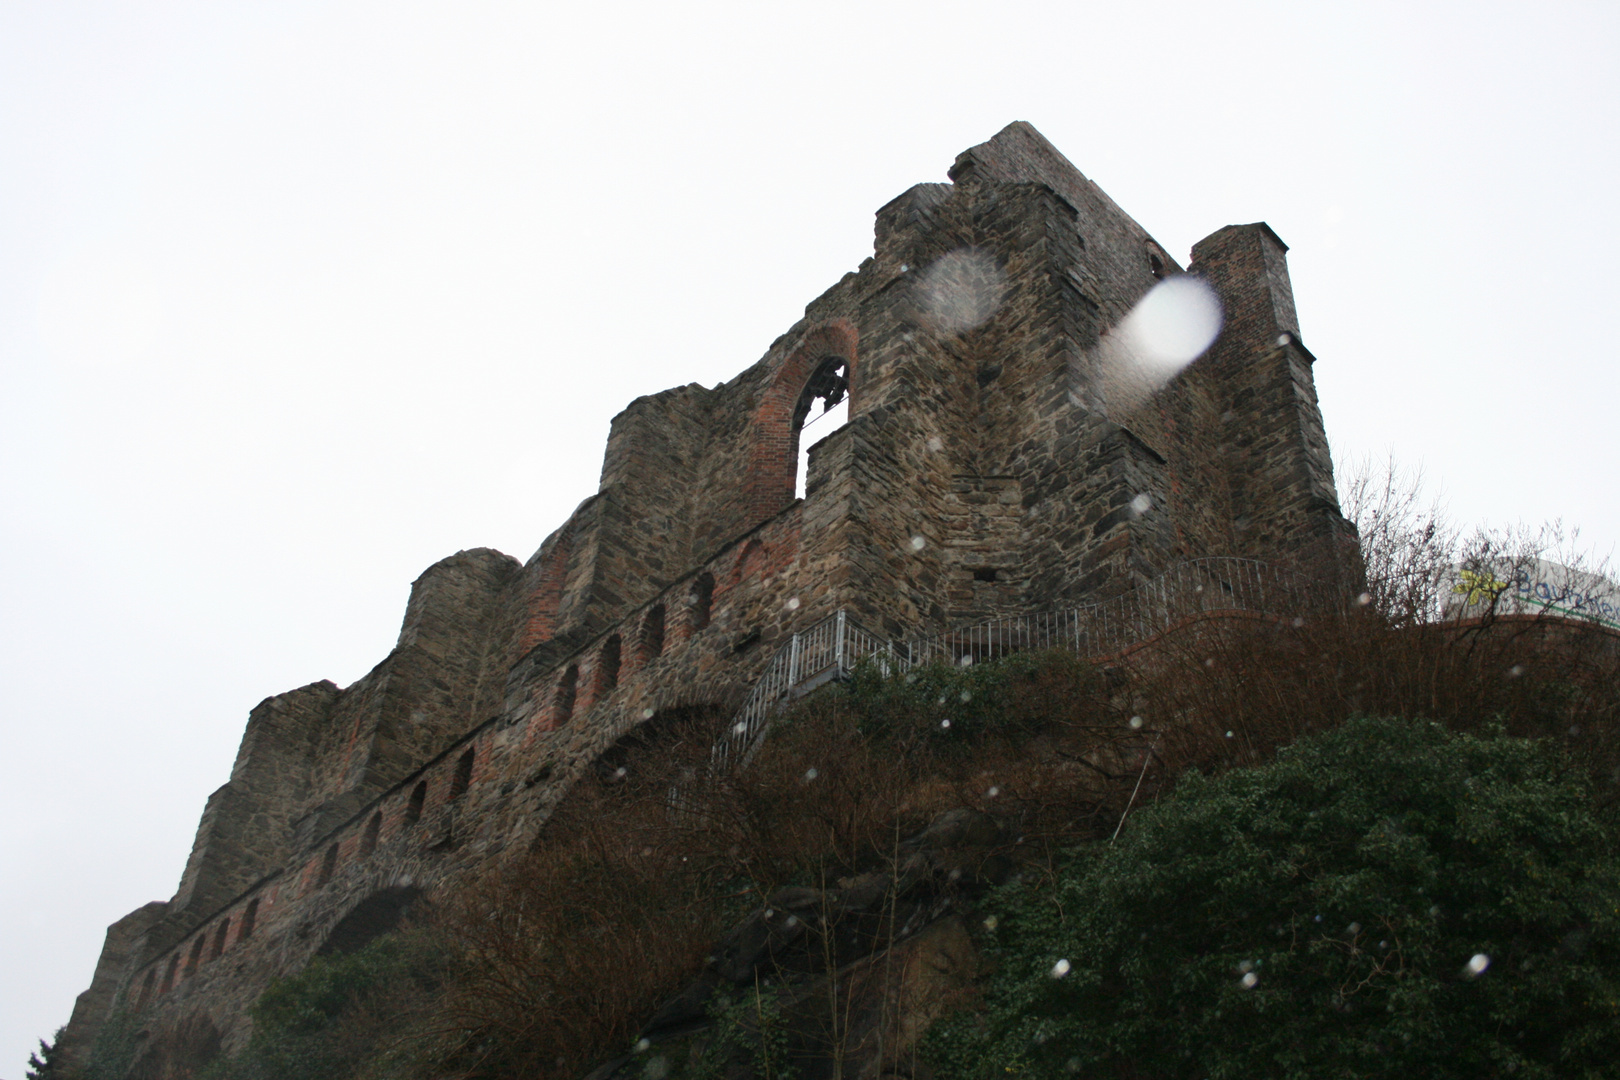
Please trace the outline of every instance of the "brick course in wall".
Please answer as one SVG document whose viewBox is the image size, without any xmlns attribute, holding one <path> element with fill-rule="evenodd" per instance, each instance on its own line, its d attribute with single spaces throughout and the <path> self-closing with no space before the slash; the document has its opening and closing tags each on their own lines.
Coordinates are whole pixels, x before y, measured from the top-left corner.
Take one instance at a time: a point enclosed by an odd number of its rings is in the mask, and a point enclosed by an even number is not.
<svg viewBox="0 0 1620 1080">
<path fill-rule="evenodd" d="M 252 711 L 230 781 L 210 798 L 177 893 L 114 924 L 90 989 L 79 999 L 63 1045 L 80 1055 L 112 1009 L 136 1010 L 145 1033 L 143 1075 L 157 1076 L 248 1038 L 247 1007 L 275 977 L 297 970 L 323 948 L 353 947 L 417 894 L 445 887 L 536 841 L 548 814 L 578 776 L 618 740 L 663 709 L 736 703 L 783 637 L 841 607 L 896 637 L 992 615 L 1068 606 L 1122 592 L 1183 558 L 1233 553 L 1312 566 L 1342 564 L 1354 534 L 1339 514 L 1308 354 L 1300 340 L 1282 242 L 1263 224 L 1224 227 L 1194 247 L 1192 268 L 1214 287 L 1226 308 L 1226 326 L 1210 351 L 1145 400 L 1129 400 L 1108 380 L 1106 337 L 1161 278 L 1183 272 L 1155 241 L 1026 123 L 958 156 L 947 184 L 920 184 L 877 211 L 874 254 L 815 301 L 759 362 L 718 388 L 689 385 L 636 399 L 613 421 L 599 487 L 525 564 L 488 549 L 465 551 L 434 565 L 413 586 L 398 644 L 376 669 L 347 689 L 320 682 L 266 700 Z M 811 446 L 806 497 L 793 497 L 804 413 L 838 370 L 848 376 L 849 422 Z"/>
</svg>

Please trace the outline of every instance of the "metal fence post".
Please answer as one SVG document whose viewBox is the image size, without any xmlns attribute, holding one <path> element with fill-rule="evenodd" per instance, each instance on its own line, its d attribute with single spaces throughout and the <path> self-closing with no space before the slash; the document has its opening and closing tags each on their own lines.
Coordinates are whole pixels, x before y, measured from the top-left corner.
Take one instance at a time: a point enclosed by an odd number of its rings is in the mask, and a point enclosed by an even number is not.
<svg viewBox="0 0 1620 1080">
<path fill-rule="evenodd" d="M 846 611 L 841 608 L 836 612 L 835 635 L 835 651 L 834 660 L 836 670 L 841 674 L 848 670 L 845 660 L 845 643 Z"/>
<path fill-rule="evenodd" d="M 790 689 L 798 684 L 799 680 L 800 650 L 800 635 L 796 633 L 791 636 L 791 642 L 788 679 L 788 688 Z"/>
</svg>

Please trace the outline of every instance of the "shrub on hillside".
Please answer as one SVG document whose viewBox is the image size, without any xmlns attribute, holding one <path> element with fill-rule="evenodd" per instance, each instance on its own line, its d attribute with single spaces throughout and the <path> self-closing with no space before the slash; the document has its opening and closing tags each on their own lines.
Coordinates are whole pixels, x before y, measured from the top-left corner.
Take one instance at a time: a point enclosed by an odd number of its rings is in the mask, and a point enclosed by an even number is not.
<svg viewBox="0 0 1620 1080">
<path fill-rule="evenodd" d="M 1014 885 L 997 894 L 982 936 L 995 965 L 977 1012 L 960 1014 L 930 1032 L 926 1053 L 941 1076 L 966 1080 L 1013 1075 L 1167 1077 L 1566 1077 L 1611 1075 L 1620 1035 L 1620 872 L 1612 835 L 1592 814 L 1589 787 L 1557 750 L 1500 735 L 1452 734 L 1434 724 L 1361 720 L 1295 745 L 1269 764 L 1210 778 L 1189 774 L 1168 799 L 1135 815 L 1115 845 L 1100 845 L 1060 867 L 1055 884 Z"/>
</svg>

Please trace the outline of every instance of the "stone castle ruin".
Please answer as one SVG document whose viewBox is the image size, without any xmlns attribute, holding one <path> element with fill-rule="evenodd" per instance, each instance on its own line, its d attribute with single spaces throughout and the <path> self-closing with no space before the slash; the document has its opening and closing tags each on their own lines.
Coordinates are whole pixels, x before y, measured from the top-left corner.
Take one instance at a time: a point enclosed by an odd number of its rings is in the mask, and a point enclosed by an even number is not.
<svg viewBox="0 0 1620 1080">
<path fill-rule="evenodd" d="M 247 1040 L 246 1009 L 275 977 L 298 970 L 318 952 L 349 949 L 392 927 L 413 898 L 533 845 L 549 812 L 579 773 L 638 724 L 676 707 L 736 705 L 781 643 L 837 610 L 889 639 L 1123 595 L 1192 558 L 1239 555 L 1331 575 L 1355 542 L 1339 510 L 1307 349 L 1301 344 L 1282 242 L 1265 223 L 1223 227 L 1195 245 L 1185 269 L 1027 123 L 1016 123 L 955 159 L 947 183 L 919 184 L 877 211 L 874 254 L 822 295 L 758 362 L 716 388 L 691 384 L 637 399 L 613 420 L 598 488 L 525 564 L 491 549 L 464 550 L 428 568 L 413 585 L 396 648 L 349 688 L 322 681 L 266 699 L 251 711 L 230 779 L 210 796 L 175 896 L 140 908 L 111 926 L 91 987 L 78 999 L 64 1045 L 81 1055 L 114 1012 L 135 1017 L 142 1043 L 133 1075 L 169 1076 Z M 1162 283 L 1198 280 L 1225 314 L 1212 345 L 1188 365 L 1137 365 L 1125 336 L 1134 309 Z M 794 491 L 802 428 L 814 409 L 848 396 L 848 422 L 811 446 L 803 498 Z"/>
</svg>

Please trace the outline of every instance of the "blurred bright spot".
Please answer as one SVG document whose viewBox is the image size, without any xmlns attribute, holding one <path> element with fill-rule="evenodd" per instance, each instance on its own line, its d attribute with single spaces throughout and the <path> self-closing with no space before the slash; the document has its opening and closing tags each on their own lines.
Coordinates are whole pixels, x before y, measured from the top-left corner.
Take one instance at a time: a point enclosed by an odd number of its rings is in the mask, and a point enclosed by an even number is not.
<svg viewBox="0 0 1620 1080">
<path fill-rule="evenodd" d="M 1153 505 L 1150 497 L 1146 493 L 1138 495 L 1132 499 L 1131 506 L 1134 512 L 1139 516 L 1146 513 Z"/>
<path fill-rule="evenodd" d="M 1056 962 L 1051 970 L 1051 976 L 1054 978 L 1062 978 L 1069 974 L 1071 967 L 1070 962 L 1066 959 L 1061 959 Z"/>
<path fill-rule="evenodd" d="M 950 252 L 934 262 L 922 275 L 916 286 L 916 301 L 926 321 L 935 332 L 957 334 L 977 328 L 989 319 L 1000 306 L 1006 285 L 1005 276 L 992 255 L 969 248 Z"/>
<path fill-rule="evenodd" d="M 1129 721 L 1129 726 L 1133 729 L 1138 729 L 1142 727 L 1143 723 L 1143 719 L 1139 716 L 1132 716 Z"/>
<path fill-rule="evenodd" d="M 920 535 L 913 535 L 910 540 L 910 546 L 913 551 L 921 551 L 926 545 L 926 539 Z"/>
<path fill-rule="evenodd" d="M 1120 323 L 1108 332 L 1097 346 L 1090 365 L 1100 379 L 1101 396 L 1109 413 L 1116 418 L 1140 408 L 1178 373 L 1207 350 L 1219 334 L 1223 320 L 1221 304 L 1213 289 L 1197 275 L 1176 275 L 1156 284 Z"/>
<path fill-rule="evenodd" d="M 1465 968 L 1465 973 L 1472 977 L 1480 975 L 1487 969 L 1490 963 L 1490 958 L 1487 954 L 1479 953 L 1471 957 Z"/>
<path fill-rule="evenodd" d="M 1251 989 L 1257 984 L 1258 978 L 1257 974 L 1251 971 L 1243 975 L 1240 981 L 1242 986 L 1246 989 Z"/>
<path fill-rule="evenodd" d="M 808 769 L 805 774 L 805 781 L 814 781 L 819 775 L 818 770 L 812 767 Z"/>
<path fill-rule="evenodd" d="M 800 606 L 800 600 L 796 597 L 792 597 L 787 600 L 785 604 L 787 610 L 792 611 L 797 610 Z"/>
<path fill-rule="evenodd" d="M 1136 306 L 1121 325 L 1142 362 L 1168 370 L 1170 374 L 1194 360 L 1209 348 L 1221 329 L 1223 317 L 1221 304 L 1213 289 L 1199 277 L 1184 274 L 1170 277 L 1158 283 Z"/>
</svg>

